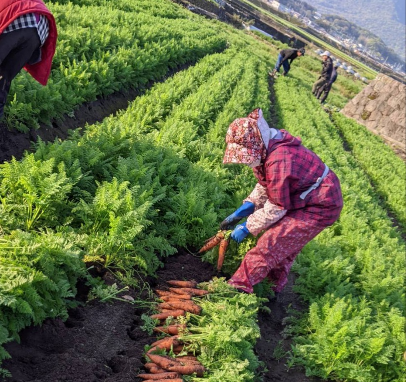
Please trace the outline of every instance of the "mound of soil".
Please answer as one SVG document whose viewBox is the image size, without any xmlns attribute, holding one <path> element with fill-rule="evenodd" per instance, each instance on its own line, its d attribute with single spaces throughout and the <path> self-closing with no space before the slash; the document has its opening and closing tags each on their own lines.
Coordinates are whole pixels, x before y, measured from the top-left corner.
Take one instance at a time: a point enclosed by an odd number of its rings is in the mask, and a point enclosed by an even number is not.
<svg viewBox="0 0 406 382">
<path fill-rule="evenodd" d="M 140 316 L 148 311 L 129 303 L 115 300 L 111 303 L 91 301 L 70 311 L 68 319 L 64 322 L 60 319 L 48 319 L 40 326 L 29 327 L 21 331 L 21 343 L 7 343 L 5 347 L 12 357 L 1 365 L 12 373 L 12 377 L 0 379 L 3 382 L 114 382 L 138 382 L 137 374 L 143 370 L 143 358 L 144 346 L 152 343 L 156 339 L 139 328 L 144 323 Z M 305 377 L 303 370 L 287 370 L 283 360 L 278 360 L 273 356 L 274 350 L 282 338 L 280 333 L 283 328 L 283 320 L 286 316 L 287 306 L 299 307 L 296 296 L 291 291 L 292 280 L 276 301 L 269 303 L 270 313 L 260 313 L 259 320 L 262 338 L 257 342 L 256 351 L 260 358 L 266 365 L 266 369 L 262 373 L 264 382 L 279 381 L 302 382 L 312 380 Z M 164 268 L 158 271 L 158 279 L 148 280 L 151 287 L 156 288 L 170 279 L 194 279 L 199 282 L 207 281 L 218 274 L 211 265 L 183 251 L 167 259 Z M 136 299 L 147 299 L 148 293 L 146 289 L 139 296 L 132 291 L 124 292 Z M 117 281 L 109 272 L 102 276 L 109 285 Z M 284 347 L 286 351 L 290 342 L 285 342 Z M 88 292 L 82 288 L 82 295 Z"/>
</svg>

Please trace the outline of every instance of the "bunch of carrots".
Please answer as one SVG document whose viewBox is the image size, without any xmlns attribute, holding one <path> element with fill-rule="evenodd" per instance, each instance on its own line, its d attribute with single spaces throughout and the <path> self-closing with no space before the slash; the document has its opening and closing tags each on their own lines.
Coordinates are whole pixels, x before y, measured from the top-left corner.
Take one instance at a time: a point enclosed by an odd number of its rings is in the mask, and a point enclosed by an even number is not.
<svg viewBox="0 0 406 382">
<path fill-rule="evenodd" d="M 217 264 L 217 270 L 220 271 L 223 265 L 226 251 L 229 244 L 230 238 L 229 238 L 231 231 L 223 230 L 219 230 L 216 234 L 205 241 L 205 243 L 198 253 L 202 253 L 211 249 L 218 245 L 219 245 L 219 252 Z"/>
<path fill-rule="evenodd" d="M 153 329 L 158 333 L 164 333 L 170 335 L 153 343 L 152 344 L 146 355 L 149 360 L 144 366 L 148 373 L 139 374 L 138 377 L 144 379 L 144 382 L 162 382 L 166 381 L 177 382 L 182 382 L 182 375 L 190 375 L 194 374 L 201 378 L 206 370 L 193 354 L 188 354 L 183 356 L 171 357 L 166 355 L 162 355 L 162 351 L 172 351 L 176 356 L 186 350 L 186 344 L 178 337 L 185 329 L 185 325 L 178 324 L 172 325 L 165 325 L 167 318 L 171 317 L 176 318 L 181 316 L 185 316 L 187 311 L 200 316 L 201 311 L 201 307 L 192 300 L 192 297 L 203 296 L 209 292 L 197 288 L 197 283 L 193 281 L 170 280 L 168 291 L 160 290 L 156 290 L 156 293 L 162 301 L 158 306 L 159 313 L 152 315 L 151 318 L 160 320 L 159 326 Z"/>
</svg>

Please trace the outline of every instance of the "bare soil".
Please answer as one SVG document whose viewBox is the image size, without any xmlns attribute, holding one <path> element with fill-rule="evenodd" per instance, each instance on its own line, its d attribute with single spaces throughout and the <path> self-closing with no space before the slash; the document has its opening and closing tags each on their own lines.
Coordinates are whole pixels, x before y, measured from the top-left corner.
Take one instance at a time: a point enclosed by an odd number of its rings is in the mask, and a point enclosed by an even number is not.
<svg viewBox="0 0 406 382">
<path fill-rule="evenodd" d="M 21 331 L 21 343 L 9 343 L 5 347 L 12 357 L 1 365 L 12 373 L 12 378 L 0 379 L 3 382 L 99 382 L 139 382 L 138 373 L 143 370 L 143 358 L 144 346 L 153 342 L 156 338 L 139 329 L 143 322 L 141 315 L 149 312 L 144 308 L 138 308 L 137 305 L 115 300 L 111 303 L 102 303 L 98 301 L 86 302 L 87 287 L 81 285 L 79 297 L 84 304 L 71 310 L 68 319 L 64 322 L 60 319 L 48 319 L 40 326 L 32 326 Z M 266 365 L 266 370 L 261 373 L 263 382 L 279 381 L 302 382 L 315 380 L 305 377 L 303 370 L 299 369 L 287 370 L 284 359 L 278 361 L 273 355 L 274 350 L 282 338 L 283 320 L 287 315 L 286 311 L 289 306 L 301 308 L 297 297 L 291 290 L 293 279 L 293 274 L 288 286 L 278 299 L 268 304 L 272 314 L 260 312 L 259 319 L 262 338 L 257 342 L 256 351 L 259 357 Z M 148 279 L 150 286 L 155 289 L 169 279 L 194 279 L 199 282 L 207 281 L 218 274 L 211 265 L 184 251 L 166 259 L 164 268 L 158 271 L 157 279 Z M 147 299 L 145 291 L 139 296 L 134 291 L 124 292 L 136 299 Z M 109 285 L 116 281 L 108 271 L 103 277 Z M 285 341 L 284 346 L 286 351 L 290 341 Z"/>
</svg>

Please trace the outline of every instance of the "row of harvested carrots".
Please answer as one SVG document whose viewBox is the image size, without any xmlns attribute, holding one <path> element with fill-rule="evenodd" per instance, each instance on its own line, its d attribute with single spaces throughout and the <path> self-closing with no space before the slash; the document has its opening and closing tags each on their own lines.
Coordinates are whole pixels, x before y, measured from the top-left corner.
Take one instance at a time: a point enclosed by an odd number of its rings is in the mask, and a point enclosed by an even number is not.
<svg viewBox="0 0 406 382">
<path fill-rule="evenodd" d="M 158 354 L 160 350 L 171 351 L 176 355 L 184 351 L 186 344 L 179 339 L 179 334 L 186 329 L 184 325 L 177 324 L 164 326 L 165 322 L 168 317 L 176 318 L 184 315 L 188 312 L 199 315 L 201 312 L 201 307 L 192 300 L 192 297 L 202 296 L 208 293 L 207 291 L 198 289 L 196 281 L 189 281 L 171 280 L 167 282 L 170 286 L 168 291 L 160 290 L 156 290 L 156 293 L 163 302 L 158 304 L 159 313 L 152 315 L 151 318 L 160 320 L 159 326 L 155 327 L 154 331 L 158 333 L 165 333 L 171 335 L 153 343 L 147 353 L 147 358 L 150 361 L 143 366 L 148 370 L 148 373 L 139 374 L 138 377 L 144 379 L 144 382 L 164 382 L 169 380 L 171 382 L 182 382 L 182 375 L 190 375 L 195 374 L 199 377 L 202 377 L 205 370 L 203 366 L 194 355 L 189 355 L 173 357 Z"/>
</svg>

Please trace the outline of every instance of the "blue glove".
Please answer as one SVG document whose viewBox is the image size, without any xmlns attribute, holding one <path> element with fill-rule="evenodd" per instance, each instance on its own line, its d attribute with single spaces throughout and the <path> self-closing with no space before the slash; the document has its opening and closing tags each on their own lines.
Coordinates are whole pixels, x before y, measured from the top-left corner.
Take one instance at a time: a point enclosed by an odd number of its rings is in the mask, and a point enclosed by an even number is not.
<svg viewBox="0 0 406 382">
<path fill-rule="evenodd" d="M 246 227 L 246 222 L 243 223 L 238 225 L 237 226 L 233 231 L 231 234 L 231 238 L 237 242 L 237 243 L 241 243 L 246 237 L 250 233 L 248 229 Z"/>
<path fill-rule="evenodd" d="M 227 217 L 220 225 L 220 230 L 228 230 L 233 229 L 238 222 L 244 217 L 251 215 L 254 211 L 255 207 L 254 203 L 248 202 L 246 202 L 241 206 L 232 214 Z"/>
</svg>

